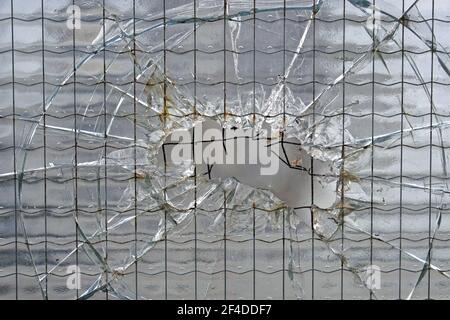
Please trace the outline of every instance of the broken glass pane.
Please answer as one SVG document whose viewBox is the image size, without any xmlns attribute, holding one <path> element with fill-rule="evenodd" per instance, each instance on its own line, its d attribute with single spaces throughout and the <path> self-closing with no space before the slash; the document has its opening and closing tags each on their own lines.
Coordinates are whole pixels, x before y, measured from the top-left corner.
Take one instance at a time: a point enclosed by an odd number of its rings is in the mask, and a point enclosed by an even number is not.
<svg viewBox="0 0 450 320">
<path fill-rule="evenodd" d="M 0 229 L 2 298 L 23 298 L 216 299 L 228 298 L 291 299 L 448 298 L 449 267 L 447 205 L 449 198 L 447 175 L 449 125 L 447 108 L 450 59 L 446 35 L 449 11 L 444 3 L 426 0 L 384 1 L 334 0 L 267 0 L 87 1 L 16 1 L 0 3 L 1 45 L 1 100 Z"/>
</svg>

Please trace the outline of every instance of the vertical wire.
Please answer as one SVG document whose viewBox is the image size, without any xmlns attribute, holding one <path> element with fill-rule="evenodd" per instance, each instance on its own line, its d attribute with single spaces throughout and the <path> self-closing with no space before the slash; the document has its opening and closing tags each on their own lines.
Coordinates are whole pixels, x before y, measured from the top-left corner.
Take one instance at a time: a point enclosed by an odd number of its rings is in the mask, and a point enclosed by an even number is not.
<svg viewBox="0 0 450 320">
<path fill-rule="evenodd" d="M 345 108 L 346 102 L 345 98 L 346 92 L 346 77 L 343 77 L 342 82 L 342 91 L 343 95 L 342 100 L 342 140 L 341 157 L 342 161 L 341 168 L 341 172 L 342 174 L 340 179 L 341 183 L 340 187 L 341 189 L 340 195 L 341 199 L 341 239 L 341 252 L 344 252 L 344 241 L 345 237 L 344 232 L 344 214 L 345 184 L 343 171 L 345 170 L 345 112 L 346 114 Z M 342 51 L 343 57 L 342 74 L 345 74 L 346 64 L 346 5 L 346 1 L 343 1 L 343 36 Z M 341 258 L 341 291 L 340 293 L 342 301 L 344 298 L 344 262 Z"/>
<path fill-rule="evenodd" d="M 256 0 L 253 0 L 253 124 L 255 124 L 256 116 Z M 256 298 L 256 210 L 254 205 L 253 208 L 253 300 L 257 299 Z"/>
<path fill-rule="evenodd" d="M 283 227 L 282 236 L 283 255 L 282 270 L 282 293 L 282 300 L 285 300 L 285 258 L 285 209 L 283 209 L 282 214 L 282 229 Z"/>
<path fill-rule="evenodd" d="M 226 106 L 227 98 L 227 71 L 227 67 L 226 69 L 227 64 L 226 53 L 227 55 L 226 46 L 226 39 L 227 21 L 228 17 L 227 16 L 227 4 L 228 6 L 227 0 L 224 0 L 223 25 L 224 30 L 223 35 L 223 44 L 224 48 L 223 51 L 224 59 L 223 64 L 224 72 L 223 97 L 224 106 L 223 107 L 224 118 L 224 122 L 226 121 L 227 113 L 227 104 Z"/>
<path fill-rule="evenodd" d="M 287 83 L 286 74 L 286 0 L 284 0 L 283 3 L 283 62 L 283 72 L 282 77 L 283 85 L 283 125 L 281 137 L 281 142 L 283 145 L 284 139 L 284 132 L 286 124 L 286 81 Z M 282 265 L 282 295 L 283 301 L 285 298 L 285 268 L 286 270 L 285 261 L 285 242 L 286 238 L 285 231 L 285 211 L 283 208 L 282 215 L 283 222 L 282 225 L 282 245 L 283 251 L 282 260 L 283 258 Z"/>
<path fill-rule="evenodd" d="M 227 4 L 228 6 L 227 0 L 224 0 L 224 14 L 223 12 L 224 19 L 224 23 L 223 28 L 224 26 L 223 40 L 224 50 L 223 48 L 224 62 L 223 66 L 224 70 L 224 82 L 223 86 L 224 90 L 223 95 L 223 99 L 224 107 L 223 105 L 224 113 L 224 122 L 226 121 L 227 115 L 227 110 L 226 106 L 227 100 L 227 68 L 227 64 L 226 53 L 227 55 L 226 46 L 226 41 L 227 19 L 228 19 L 227 14 Z M 226 234 L 227 228 L 226 221 L 227 217 L 226 196 L 226 191 L 224 191 L 224 300 L 228 299 L 227 298 L 227 241 Z"/>
<path fill-rule="evenodd" d="M 282 61 L 283 65 L 283 78 L 281 79 L 283 82 L 283 130 L 285 129 L 286 121 L 286 85 L 287 79 L 285 78 L 286 76 L 286 24 L 286 0 L 284 0 L 283 3 L 283 57 Z"/>
<path fill-rule="evenodd" d="M 194 280 L 195 300 L 199 299 L 198 298 L 198 269 L 197 252 L 198 248 L 197 229 L 197 166 L 195 160 L 195 126 L 193 126 L 192 145 L 192 155 L 194 166 Z M 194 49 L 193 53 L 194 53 L 194 111 L 194 120 L 197 116 L 197 0 L 194 0 Z"/>
<path fill-rule="evenodd" d="M 431 29 L 432 37 L 431 64 L 431 73 L 430 112 L 430 150 L 429 159 L 430 163 L 429 172 L 429 210 L 428 229 L 429 255 L 429 259 L 427 267 L 428 271 L 428 279 L 427 298 L 430 299 L 431 297 L 431 268 L 430 266 L 432 254 L 431 256 L 432 242 L 431 234 L 432 220 L 432 203 L 433 163 L 432 165 L 433 157 L 433 126 L 434 104 L 434 55 L 436 50 L 435 31 L 435 2 L 436 1 L 432 0 L 432 31 Z"/>
<path fill-rule="evenodd" d="M 164 207 L 164 299 L 167 300 L 168 294 L 168 265 L 167 261 L 168 256 L 167 245 L 167 211 Z M 167 185 L 167 181 L 166 177 L 167 171 L 167 162 L 165 144 L 163 144 L 162 147 L 163 152 L 164 172 L 164 192 L 163 190 L 164 201 L 167 202 L 167 195 L 166 191 Z M 165 120 L 163 120 L 164 124 L 165 126 Z M 165 105 L 165 100 L 164 103 Z"/>
<path fill-rule="evenodd" d="M 136 101 L 136 65 L 137 61 L 136 54 L 136 0 L 133 0 L 133 52 L 134 61 L 133 64 L 133 129 L 134 151 L 134 173 L 133 177 L 134 181 L 134 217 L 135 249 L 134 253 L 135 257 L 135 284 L 136 288 L 135 299 L 138 300 L 138 261 L 137 257 L 138 251 L 138 227 L 137 204 L 137 174 L 136 176 L 137 168 L 137 124 Z"/>
<path fill-rule="evenodd" d="M 227 214 L 227 195 L 225 189 L 224 192 L 224 240 L 224 300 L 227 300 L 227 252 L 227 237 L 226 239 L 227 231 L 227 226 L 226 222 Z"/>
<path fill-rule="evenodd" d="M 46 89 L 45 84 L 45 40 L 44 9 L 44 0 L 41 0 L 41 20 L 42 60 L 42 106 L 43 128 L 43 146 L 44 148 L 43 153 L 44 175 L 44 233 L 44 248 L 45 270 L 45 299 L 48 300 L 48 279 L 47 275 L 48 271 L 48 237 L 47 196 L 47 152 L 46 129 L 46 119 L 45 102 L 46 98 L 45 89 Z"/>
<path fill-rule="evenodd" d="M 256 119 L 256 21 L 257 23 L 256 16 L 256 0 L 253 0 L 253 102 L 253 125 L 255 125 Z"/>
<path fill-rule="evenodd" d="M 105 0 L 102 0 L 102 7 L 103 29 L 103 35 L 102 33 L 103 41 L 103 105 L 104 115 L 103 113 L 104 121 L 104 198 L 104 207 L 105 239 L 105 261 L 108 262 L 108 190 L 107 183 L 108 179 L 107 174 L 107 147 L 108 143 L 107 136 L 107 115 L 106 86 L 106 23 L 105 4 Z M 109 298 L 108 287 L 106 287 L 105 293 L 107 301 Z M 106 272 L 106 283 L 108 283 L 108 272 Z"/>
<path fill-rule="evenodd" d="M 402 54 L 401 79 L 401 115 L 400 150 L 400 187 L 399 216 L 399 231 L 400 235 L 399 240 L 399 276 L 398 280 L 399 284 L 399 290 L 398 292 L 399 300 L 401 300 L 402 294 L 402 249 L 403 243 L 402 239 L 403 219 L 403 167 L 404 145 L 404 117 L 405 115 L 404 110 L 405 78 L 405 21 L 403 21 L 402 26 L 402 44 L 401 50 Z M 405 0 L 402 0 L 402 16 L 404 15 L 405 9 Z"/>
<path fill-rule="evenodd" d="M 310 162 L 311 173 L 310 177 L 311 199 L 310 211 L 311 225 L 311 236 L 312 258 L 311 262 L 312 268 L 312 279 L 311 277 L 312 285 L 312 300 L 314 300 L 314 295 L 315 277 L 314 279 L 315 271 L 315 241 L 313 212 L 312 209 L 314 205 L 314 159 L 315 158 L 311 157 Z M 316 53 L 316 7 L 316 1 L 312 0 L 313 2 L 313 11 L 312 18 L 313 32 L 312 37 L 313 45 L 312 54 L 313 52 L 312 63 L 312 101 L 315 101 L 316 91 L 316 80 L 315 76 L 316 72 L 315 70 L 316 66 L 316 61 L 315 57 Z M 313 124 L 315 121 L 315 106 L 313 103 L 312 112 Z"/>
<path fill-rule="evenodd" d="M 256 213 L 255 211 L 256 209 L 254 205 L 252 210 L 253 216 L 252 215 L 253 221 L 253 244 L 252 242 L 253 248 L 252 247 L 253 252 L 253 300 L 257 299 L 256 298 L 256 252 Z"/>
<path fill-rule="evenodd" d="M 166 122 L 167 102 L 168 104 L 167 93 L 167 84 L 166 80 L 167 70 L 167 63 L 166 40 L 166 0 L 163 0 L 163 58 L 164 68 L 163 83 L 163 96 L 164 112 L 163 125 L 165 130 Z M 168 253 L 167 225 L 167 211 L 164 207 L 164 232 L 165 236 L 164 238 L 165 272 L 164 274 L 165 278 L 165 298 L 167 301 L 168 295 Z M 167 202 L 167 163 L 166 159 L 165 148 L 163 148 L 164 162 L 164 201 Z"/>
<path fill-rule="evenodd" d="M 11 16 L 11 50 L 12 72 L 12 107 L 13 137 L 13 160 L 14 182 L 14 209 L 15 247 L 15 286 L 16 290 L 15 295 L 16 300 L 18 300 L 18 247 L 18 203 L 17 199 L 18 195 L 17 186 L 17 178 L 16 147 L 16 120 L 15 97 L 15 57 L 14 34 L 14 9 L 13 0 L 11 0 L 10 4 Z"/>
<path fill-rule="evenodd" d="M 371 122 L 371 184 L 370 217 L 370 265 L 374 264 L 373 263 L 373 225 L 374 203 L 374 138 L 375 130 L 374 132 L 375 116 L 375 62 L 376 40 L 376 35 L 375 31 L 376 23 L 375 19 L 372 19 L 373 21 L 372 37 L 373 41 L 372 66 L 372 99 Z M 373 17 L 375 17 L 376 11 L 376 0 L 373 0 L 373 6 L 372 11 Z M 372 300 L 373 296 L 372 290 L 370 290 L 370 300 Z"/>
<path fill-rule="evenodd" d="M 224 82 L 223 86 L 224 90 L 223 95 L 223 102 L 224 122 L 226 121 L 227 115 L 226 107 L 227 99 L 227 61 L 226 57 L 227 53 L 226 42 L 227 18 L 227 0 L 224 0 L 224 7 L 223 20 L 224 24 L 223 43 L 224 48 L 223 50 L 224 62 L 223 66 L 224 78 L 223 82 Z M 223 236 L 224 240 L 224 300 L 228 299 L 227 298 L 227 220 L 227 204 L 226 190 L 224 190 L 224 232 Z M 221 138 L 225 139 L 224 133 L 224 129 L 222 129 L 223 137 Z"/>
<path fill-rule="evenodd" d="M 73 99 L 74 128 L 74 176 L 74 198 L 75 216 L 78 222 L 78 145 L 77 132 L 78 128 L 77 117 L 78 119 L 77 110 L 77 97 L 76 92 L 77 88 L 76 84 L 77 80 L 76 55 L 76 25 L 75 16 L 72 12 L 73 20 L 72 36 L 73 58 L 73 82 L 74 86 Z M 79 269 L 79 258 L 78 243 L 79 243 L 77 227 L 75 223 L 76 256 L 76 265 Z M 76 293 L 78 300 L 79 294 L 79 284 L 77 284 Z M 73 9 L 75 7 L 75 0 L 72 0 Z"/>
</svg>

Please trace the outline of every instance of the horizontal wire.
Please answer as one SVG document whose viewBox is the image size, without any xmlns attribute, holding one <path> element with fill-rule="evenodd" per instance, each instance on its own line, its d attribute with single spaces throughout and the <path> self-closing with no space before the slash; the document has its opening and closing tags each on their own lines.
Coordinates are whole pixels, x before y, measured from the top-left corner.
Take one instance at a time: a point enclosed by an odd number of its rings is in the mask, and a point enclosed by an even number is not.
<svg viewBox="0 0 450 320">
<path fill-rule="evenodd" d="M 102 22 L 103 20 L 107 20 L 111 22 L 130 22 L 134 20 L 138 23 L 143 22 L 149 23 L 156 22 L 161 22 L 165 19 L 168 20 L 167 24 L 171 24 L 175 20 L 165 17 L 160 17 L 151 19 L 147 19 L 138 17 L 126 17 L 126 18 L 116 15 L 113 18 L 109 17 L 90 17 L 85 15 L 85 17 L 80 17 L 80 22 Z M 264 19 L 260 17 L 254 17 L 250 15 L 249 16 L 241 17 L 244 20 L 239 20 L 240 23 L 259 21 L 268 23 L 283 22 L 283 21 L 297 23 L 306 23 L 310 21 L 310 18 L 298 19 L 294 19 L 287 16 L 275 19 Z M 10 16 L 4 18 L 0 18 L 0 22 L 10 22 L 11 19 L 23 22 L 48 21 L 60 23 L 62 22 L 67 23 L 67 16 L 62 17 L 59 19 L 46 16 L 42 17 L 41 15 L 34 18 L 25 18 Z M 360 20 L 346 16 L 345 18 L 326 19 L 316 15 L 314 18 L 316 22 L 334 23 L 343 21 L 355 23 L 367 23 L 367 17 L 365 16 Z M 418 20 L 409 17 L 404 20 L 410 23 L 428 23 L 434 21 L 444 23 L 450 23 L 450 20 L 446 20 L 441 18 L 430 18 Z M 212 20 L 199 17 L 193 18 L 188 18 L 187 22 L 178 24 L 187 24 L 197 22 L 216 22 L 223 21 L 224 17 L 222 16 L 213 21 Z M 387 19 L 380 17 L 380 22 L 385 23 L 394 23 L 399 21 L 395 19 Z M 236 18 L 230 17 L 224 19 L 231 21 L 236 21 Z M 268 13 L 255 13 L 258 15 L 263 15 Z"/>
<path fill-rule="evenodd" d="M 275 239 L 269 240 L 257 237 L 253 238 L 250 234 L 247 239 L 238 240 L 233 238 L 233 234 L 228 234 L 227 241 L 238 244 L 243 244 L 247 243 L 251 244 L 253 240 L 266 244 L 274 244 L 285 240 L 297 244 L 307 243 L 313 240 L 321 241 L 320 237 L 300 239 L 294 239 L 287 237 L 280 237 Z M 127 245 L 136 241 L 145 244 L 149 242 L 145 239 L 133 239 L 122 241 L 114 240 L 114 237 L 118 237 L 122 238 L 127 237 L 133 237 L 135 233 L 125 234 L 115 234 L 112 232 L 108 234 L 108 240 L 98 240 L 89 242 L 79 241 L 82 244 L 100 245 L 106 243 L 113 243 L 119 245 Z M 25 242 L 18 240 L 18 244 L 33 246 L 38 246 L 46 243 L 61 247 L 70 245 L 76 243 L 76 240 L 61 242 L 56 242 L 51 240 L 33 241 L 29 241 Z M 419 243 L 428 240 L 428 236 L 413 238 L 404 235 L 386 239 L 385 242 L 394 242 L 402 239 L 414 243 Z M 349 242 L 358 243 L 370 242 L 371 238 L 369 237 L 354 239 L 350 237 L 338 237 L 326 241 L 330 244 L 339 242 L 343 239 Z M 183 245 L 195 243 L 196 239 L 194 238 L 182 241 L 171 239 L 173 238 L 168 237 L 166 242 L 176 245 Z M 222 238 L 210 241 L 203 239 L 206 236 L 198 235 L 197 242 L 205 244 L 218 244 L 224 241 Z M 434 240 L 444 243 L 450 242 L 450 238 L 445 238 L 435 237 Z M 147 237 L 151 237 L 155 235 L 153 234 L 138 232 L 138 236 Z M 0 243 L 0 247 L 5 247 L 9 245 L 15 244 L 15 240 L 10 242 Z M 49 233 L 47 237 L 61 238 L 61 235 Z M 73 235 L 66 235 L 66 238 L 76 237 L 74 233 Z M 211 238 L 218 238 L 222 235 L 212 235 Z M 429 230 L 425 230 L 421 233 L 427 233 Z M 164 239 L 157 242 L 159 243 L 163 243 Z M 417 234 L 417 230 L 411 233 Z M 358 233 L 354 233 L 355 237 L 357 237 Z"/>
<path fill-rule="evenodd" d="M 288 53 L 298 55 L 300 56 L 312 53 L 317 53 L 331 55 L 342 54 L 343 50 L 341 49 L 332 50 L 312 49 L 304 49 L 300 52 L 289 49 L 282 49 L 266 51 L 259 49 L 240 50 L 226 49 L 209 50 L 194 48 L 185 50 L 175 49 L 166 49 L 148 50 L 136 49 L 136 51 L 126 50 L 117 51 L 107 48 L 91 50 L 71 49 L 55 51 L 56 50 L 44 49 L 41 48 L 29 51 L 16 48 L 0 49 L 0 54 L 4 54 L 13 52 L 20 53 L 25 55 L 39 53 L 51 53 L 57 55 L 61 55 L 68 54 L 73 52 L 87 54 L 98 54 L 104 52 L 127 56 L 131 53 L 135 52 L 145 54 L 160 54 L 164 52 L 179 55 L 191 54 L 195 52 L 207 55 L 223 55 L 224 51 L 226 53 L 239 55 L 252 54 L 255 52 L 265 55 L 272 55 L 284 53 Z M 424 49 L 420 51 L 414 51 L 410 49 L 405 49 L 404 51 L 406 53 L 417 55 L 425 55 L 430 53 L 449 54 L 445 51 L 438 48 L 434 50 L 430 49 Z M 403 52 L 402 50 L 400 49 L 385 51 L 380 49 L 376 52 L 385 55 L 396 55 Z M 347 49 L 343 52 L 358 55 L 362 55 L 367 53 L 367 50 L 355 51 Z M 59 48 L 63 48 L 65 46 L 58 46 Z"/>
<path fill-rule="evenodd" d="M 9 81 L 0 83 L 0 87 L 15 85 L 26 87 L 40 86 L 41 84 L 50 85 L 59 88 L 69 87 L 74 84 L 86 87 L 91 87 L 98 86 L 104 83 L 103 81 L 97 81 L 90 83 L 79 81 L 69 81 L 63 84 L 57 84 L 46 81 L 37 81 L 30 83 L 26 83 L 18 81 Z M 192 81 L 182 82 L 176 84 L 177 87 L 190 86 L 195 83 L 198 85 L 209 87 L 214 86 L 230 85 L 239 86 L 249 86 L 255 83 L 251 80 L 240 82 L 236 82 L 227 80 L 226 82 L 219 80 L 211 82 L 203 82 L 199 80 L 196 82 Z M 360 87 L 372 85 L 377 85 L 381 87 L 394 87 L 402 84 L 402 81 L 397 81 L 386 83 L 378 81 L 373 81 L 356 83 L 350 81 L 346 81 L 346 85 Z M 294 82 L 290 80 L 286 80 L 285 83 L 292 86 L 300 87 L 305 86 L 310 86 L 314 84 L 318 84 L 324 86 L 330 86 L 330 82 L 322 82 L 318 80 L 312 80 L 305 82 Z M 404 81 L 403 83 L 407 85 L 419 87 L 420 86 L 430 85 L 432 81 L 435 85 L 446 86 L 450 86 L 450 83 L 441 82 L 437 80 L 430 81 L 418 82 L 414 82 Z M 127 86 L 133 84 L 133 81 L 119 82 L 106 81 L 107 85 L 122 86 Z M 280 85 L 280 82 L 272 82 L 254 81 L 257 85 L 268 86 Z M 146 86 L 147 82 L 142 82 L 136 81 L 136 84 Z M 267 78 L 277 78 L 279 75 L 272 75 Z M 162 84 L 164 82 L 151 83 L 154 85 Z"/>
</svg>

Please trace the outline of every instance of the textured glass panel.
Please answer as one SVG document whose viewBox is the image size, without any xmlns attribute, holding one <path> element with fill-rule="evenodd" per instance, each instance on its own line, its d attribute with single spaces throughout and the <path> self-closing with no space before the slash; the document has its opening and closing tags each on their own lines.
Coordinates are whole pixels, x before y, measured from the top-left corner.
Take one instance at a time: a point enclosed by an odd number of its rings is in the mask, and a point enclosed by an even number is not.
<svg viewBox="0 0 450 320">
<path fill-rule="evenodd" d="M 449 6 L 444 2 L 428 0 L 376 1 L 350 0 L 183 0 L 171 1 L 65 0 L 1 1 L 0 6 L 0 201 L 0 299 L 14 299 L 443 299 L 448 298 L 449 275 L 448 159 L 449 136 L 448 87 L 450 80 Z"/>
</svg>

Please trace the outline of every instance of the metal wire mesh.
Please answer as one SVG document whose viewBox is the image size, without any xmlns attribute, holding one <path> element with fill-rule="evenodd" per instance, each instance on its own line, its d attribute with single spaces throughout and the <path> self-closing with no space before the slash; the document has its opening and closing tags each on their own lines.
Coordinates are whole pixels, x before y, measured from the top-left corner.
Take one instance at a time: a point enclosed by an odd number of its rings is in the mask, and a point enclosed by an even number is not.
<svg viewBox="0 0 450 320">
<path fill-rule="evenodd" d="M 448 28 L 448 4 L 436 0 L 368 1 L 266 0 L 88 1 L 13 0 L 0 3 L 1 45 L 1 128 L 0 295 L 1 299 L 65 299 L 84 298 L 107 299 L 240 299 L 363 299 L 448 298 L 448 268 L 447 167 L 449 44 L 444 35 Z M 224 145 L 236 128 L 270 127 L 276 135 L 256 138 L 279 148 L 280 170 L 276 176 L 258 179 L 250 169 L 226 169 L 214 164 L 175 164 L 170 157 L 178 142 L 168 141 L 175 130 L 183 128 L 192 133 L 192 161 L 196 156 L 196 144 L 214 142 L 195 135 L 200 125 L 219 126 L 223 135 L 213 141 Z M 366 268 L 376 266 L 382 285 L 375 286 Z"/>
</svg>

